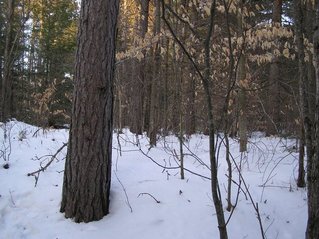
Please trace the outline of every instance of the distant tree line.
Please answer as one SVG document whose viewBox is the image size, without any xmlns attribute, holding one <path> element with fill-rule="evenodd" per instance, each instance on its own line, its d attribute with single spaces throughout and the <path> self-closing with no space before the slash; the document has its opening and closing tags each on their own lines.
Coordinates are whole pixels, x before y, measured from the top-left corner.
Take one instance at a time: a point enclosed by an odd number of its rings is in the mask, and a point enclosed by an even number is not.
<svg viewBox="0 0 319 239">
<path fill-rule="evenodd" d="M 62 1 L 34 0 L 30 1 L 26 0 L 21 1 L 11 0 L 0 0 L 0 55 L 1 99 L 1 119 L 4 121 L 10 118 L 15 118 L 43 126 L 47 126 L 64 123 L 68 122 L 70 117 L 71 99 L 73 84 L 72 80 L 73 74 L 78 14 L 78 7 L 76 1 Z"/>
</svg>

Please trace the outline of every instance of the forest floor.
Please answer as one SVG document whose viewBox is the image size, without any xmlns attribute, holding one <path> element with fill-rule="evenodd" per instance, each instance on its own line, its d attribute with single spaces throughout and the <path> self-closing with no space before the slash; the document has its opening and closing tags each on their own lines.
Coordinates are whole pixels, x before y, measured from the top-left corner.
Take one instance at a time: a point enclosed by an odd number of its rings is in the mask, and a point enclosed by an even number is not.
<svg viewBox="0 0 319 239">
<path fill-rule="evenodd" d="M 218 238 L 218 231 L 216 217 L 211 196 L 209 180 L 186 171 L 184 180 L 180 179 L 180 169 L 164 169 L 158 165 L 174 168 L 178 165 L 179 143 L 175 136 L 160 137 L 156 147 L 149 149 L 149 143 L 146 136 L 136 137 L 127 130 L 113 137 L 113 160 L 110 214 L 99 221 L 90 223 L 74 223 L 59 212 L 66 151 L 66 147 L 61 151 L 44 172 L 31 176 L 27 175 L 45 166 L 56 152 L 68 139 L 68 130 L 44 130 L 19 122 L 13 121 L 6 125 L 8 137 L 4 140 L 4 124 L 0 130 L 0 148 L 2 157 L 0 163 L 0 239 L 7 239 L 67 239 L 71 238 L 84 239 L 129 239 L 207 239 Z M 265 137 L 260 133 L 255 133 L 249 139 L 248 152 L 244 155 L 239 154 L 238 143 L 235 139 L 230 141 L 232 155 L 237 165 L 241 165 L 241 172 L 249 192 L 242 181 L 239 194 L 237 185 L 232 183 L 232 201 L 234 205 L 238 194 L 237 204 L 227 226 L 230 239 L 252 239 L 261 238 L 260 228 L 252 202 L 249 198 L 250 193 L 254 203 L 258 205 L 264 230 L 268 239 L 297 239 L 304 238 L 307 216 L 307 194 L 305 189 L 297 189 L 296 182 L 298 163 L 298 155 L 295 150 L 296 139 L 273 138 Z M 200 175 L 209 177 L 208 137 L 198 133 L 185 141 L 184 151 L 185 157 L 185 168 Z M 224 208 L 226 207 L 227 189 L 227 164 L 225 158 L 225 148 L 221 146 L 219 152 L 218 170 L 220 187 Z M 233 181 L 239 184 L 238 170 L 233 162 Z M 231 214 L 225 210 L 226 221 Z M 2 167 L 9 162 L 8 169 Z"/>
</svg>

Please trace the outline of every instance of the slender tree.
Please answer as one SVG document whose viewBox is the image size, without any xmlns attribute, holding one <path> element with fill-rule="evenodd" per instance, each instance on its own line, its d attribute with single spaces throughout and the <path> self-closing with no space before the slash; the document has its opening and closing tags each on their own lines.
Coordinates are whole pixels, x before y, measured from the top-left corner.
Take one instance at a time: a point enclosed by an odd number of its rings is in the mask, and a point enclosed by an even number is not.
<svg viewBox="0 0 319 239">
<path fill-rule="evenodd" d="M 149 120 L 148 135 L 150 139 L 150 144 L 152 145 L 156 145 L 156 135 L 158 132 L 157 128 L 158 128 L 157 124 L 158 125 L 159 93 L 159 85 L 158 83 L 161 77 L 161 64 L 160 45 L 160 41 L 159 41 L 155 44 L 153 52 L 154 58 L 154 66 L 152 78 L 150 83 L 149 92 L 150 93 L 149 98 Z M 155 0 L 154 2 L 155 8 L 155 12 L 154 16 L 155 20 L 154 29 L 154 34 L 155 36 L 159 34 L 160 32 L 160 4 L 159 0 Z"/>
<path fill-rule="evenodd" d="M 4 66 L 3 75 L 2 90 L 2 94 L 1 109 L 2 107 L 1 121 L 3 122 L 11 118 L 12 114 L 12 93 L 13 81 L 12 77 L 13 55 L 13 30 L 14 16 L 15 0 L 7 0 L 7 17 L 6 32 L 6 36 L 4 54 Z"/>
<path fill-rule="evenodd" d="M 242 48 L 241 53 L 238 60 L 237 75 L 236 75 L 239 86 L 238 102 L 239 104 L 239 117 L 238 121 L 239 127 L 240 148 L 240 152 L 247 152 L 247 140 L 248 142 L 247 133 L 247 101 L 246 90 L 247 86 L 246 71 L 246 56 L 244 40 L 245 35 L 244 34 L 244 27 L 243 4 L 242 0 L 237 0 L 238 8 L 237 18 L 238 30 L 238 34 L 243 40 Z"/>
<path fill-rule="evenodd" d="M 111 179 L 111 171 L 113 107 L 113 85 L 115 54 L 115 39 L 119 1 L 115 0 L 103 1 L 105 0 L 97 0 L 93 2 L 89 0 L 82 0 L 81 6 L 77 48 L 75 74 L 75 83 L 71 125 L 68 149 L 65 168 L 61 208 L 60 211 L 65 213 L 65 217 L 70 218 L 74 218 L 75 222 L 88 222 L 100 219 L 109 212 L 109 198 Z"/>
<path fill-rule="evenodd" d="M 301 125 L 300 123 L 299 156 L 299 163 L 297 185 L 299 187 L 305 187 L 305 172 L 304 167 L 305 143 L 306 145 L 305 138 L 305 127 L 309 128 L 309 121 L 305 123 L 303 118 L 307 116 L 309 120 L 308 114 L 308 94 L 308 90 L 306 90 L 307 86 L 306 80 L 307 80 L 305 64 L 304 59 L 304 53 L 300 51 L 304 51 L 303 40 L 302 34 L 304 34 L 302 27 L 303 22 L 302 21 L 302 11 L 301 6 L 295 5 L 296 31 L 296 35 L 299 40 L 297 40 L 299 57 L 298 56 L 299 66 L 299 86 L 300 108 L 301 108 L 300 117 Z M 279 109 L 279 107 L 275 107 L 273 108 Z M 308 128 L 308 134 L 310 131 Z"/>
<path fill-rule="evenodd" d="M 304 37 L 303 24 L 303 20 L 302 3 L 298 0 L 294 0 L 295 25 L 295 29 L 297 49 L 298 58 L 299 80 L 299 90 L 301 111 L 302 119 L 304 127 L 305 133 L 305 139 L 307 154 L 308 165 L 307 166 L 307 173 L 308 173 L 307 177 L 308 182 L 312 180 L 311 177 L 311 170 L 313 161 L 314 151 L 313 144 L 314 146 L 313 137 L 313 123 L 311 119 L 309 102 L 308 99 L 308 89 L 307 91 L 308 79 L 306 73 L 305 54 Z M 311 187 L 309 184 L 309 193 L 311 196 Z"/>
<path fill-rule="evenodd" d="M 1 89 L 2 83 L 3 64 L 4 52 L 4 20 L 5 20 L 4 16 L 3 7 L 4 3 L 3 0 L 0 0 L 0 93 L 2 93 Z"/>
<path fill-rule="evenodd" d="M 225 142 L 226 154 L 225 158 L 228 166 L 227 201 L 227 205 L 226 210 L 230 212 L 233 207 L 231 200 L 232 186 L 232 165 L 230 157 L 230 152 L 229 133 L 231 129 L 231 109 L 230 104 L 231 96 L 236 80 L 234 76 L 235 74 L 235 66 L 233 50 L 233 44 L 231 40 L 232 36 L 231 34 L 230 21 L 229 6 L 227 1 L 223 0 L 223 5 L 225 9 L 226 30 L 227 34 L 229 54 L 229 68 L 228 73 L 227 92 L 225 98 L 225 102 L 223 108 L 223 113 L 222 120 L 224 124 L 224 134 Z"/>
<path fill-rule="evenodd" d="M 209 143 L 210 164 L 211 168 L 210 172 L 211 180 L 211 191 L 217 219 L 220 239 L 228 239 L 227 227 L 224 214 L 222 201 L 220 191 L 218 177 L 218 169 L 216 152 L 215 143 L 215 132 L 214 115 L 213 108 L 212 89 L 214 88 L 210 79 L 212 71 L 211 60 L 210 48 L 214 31 L 215 22 L 216 0 L 213 1 L 209 9 L 209 18 L 208 22 L 207 33 L 202 45 L 204 53 L 204 65 L 205 67 L 203 73 L 199 68 L 198 63 L 195 62 L 183 44 L 176 35 L 173 29 L 168 21 L 165 16 L 165 4 L 164 0 L 161 0 L 162 6 L 162 16 L 163 20 L 168 28 L 174 39 L 177 43 L 194 68 L 201 80 L 204 90 L 208 112 L 207 111 L 208 117 Z"/>
<path fill-rule="evenodd" d="M 133 94 L 134 94 L 132 102 L 132 108 L 135 112 L 135 116 L 131 130 L 137 134 L 142 134 L 143 130 L 147 128 L 148 123 L 144 120 L 149 118 L 145 116 L 146 111 L 145 102 L 146 89 L 145 86 L 147 85 L 146 78 L 146 67 L 147 69 L 146 54 L 147 53 L 144 49 L 141 54 L 143 55 L 137 65 L 137 74 L 133 76 L 135 78 L 131 80 L 133 80 L 134 84 L 133 88 L 134 90 Z M 141 0 L 140 3 L 139 24 L 138 35 L 141 41 L 144 40 L 149 27 L 149 4 L 150 0 Z M 137 63 L 133 61 L 133 65 Z"/>
<path fill-rule="evenodd" d="M 316 93 L 315 128 L 316 130 L 314 143 L 315 151 L 313 155 L 312 153 L 312 158 L 308 158 L 308 164 L 307 169 L 308 193 L 308 220 L 306 234 L 306 239 L 315 239 L 319 238 L 319 177 L 319 129 L 319 3 L 318 3 L 316 12 L 316 16 L 315 31 L 313 40 L 314 46 L 314 64 L 316 71 Z M 306 134 L 307 136 L 307 129 Z M 308 136 L 305 137 L 308 138 Z"/>
<path fill-rule="evenodd" d="M 268 98 L 269 102 L 268 103 L 268 107 L 269 117 L 271 117 L 271 120 L 268 120 L 268 130 L 270 134 L 274 135 L 278 134 L 277 129 L 278 129 L 277 125 L 280 119 L 280 91 L 279 87 L 280 85 L 280 66 L 279 64 L 280 58 L 275 55 L 274 52 L 275 49 L 272 49 L 272 59 L 270 65 L 269 75 L 270 93 L 273 96 Z M 272 28 L 278 28 L 281 26 L 282 4 L 282 0 L 273 0 L 272 17 Z M 280 44 L 279 39 L 276 42 L 276 44 Z"/>
</svg>

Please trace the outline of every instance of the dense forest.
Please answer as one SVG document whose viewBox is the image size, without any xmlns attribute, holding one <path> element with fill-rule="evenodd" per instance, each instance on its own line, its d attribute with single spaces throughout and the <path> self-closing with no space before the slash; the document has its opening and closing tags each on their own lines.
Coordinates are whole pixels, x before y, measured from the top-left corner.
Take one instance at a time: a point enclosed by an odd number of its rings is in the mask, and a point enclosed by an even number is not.
<svg viewBox="0 0 319 239">
<path fill-rule="evenodd" d="M 301 83 L 299 77 L 299 61 L 302 61 L 302 75 L 309 105 L 310 118 L 314 119 L 315 83 L 315 71 L 313 65 L 313 51 L 312 47 L 315 12 L 314 1 L 301 1 L 299 20 L 292 1 L 217 1 L 209 53 L 211 72 L 209 77 L 213 106 L 216 131 L 224 131 L 233 136 L 238 136 L 242 132 L 263 131 L 270 135 L 297 135 L 303 138 L 303 133 Z M 121 1 L 117 35 L 117 57 L 116 64 L 114 128 L 128 127 L 135 133 L 139 134 L 145 131 L 151 134 L 183 131 L 187 134 L 198 132 L 208 133 L 207 110 L 204 91 L 201 81 L 205 67 L 205 41 L 210 13 L 210 1 L 176 1 L 163 4 L 159 1 Z M 0 48 L 3 109 L 3 118 L 14 118 L 42 126 L 59 126 L 70 122 L 73 76 L 76 45 L 76 37 L 79 8 L 76 1 L 1 1 L 1 50 Z M 302 60 L 298 54 L 298 42 L 303 49 Z M 297 27 L 299 27 L 302 41 L 297 41 Z"/>
<path fill-rule="evenodd" d="M 297 183 L 299 187 L 308 187 L 309 218 L 307 232 L 307 239 L 319 237 L 318 218 L 318 181 L 319 115 L 317 58 L 318 50 L 318 25 L 316 16 L 317 4 L 314 0 L 159 0 L 132 0 L 112 1 L 99 9 L 102 0 L 93 7 L 85 0 L 81 5 L 75 0 L 0 0 L 0 41 L 1 121 L 5 122 L 12 118 L 42 127 L 62 128 L 86 123 L 87 117 L 81 122 L 70 120 L 87 103 L 87 111 L 93 114 L 91 127 L 113 128 L 120 134 L 125 127 L 137 135 L 148 134 L 151 147 L 156 146 L 159 136 L 175 134 L 181 142 L 196 133 L 202 133 L 210 136 L 212 196 L 216 210 L 221 238 L 227 238 L 224 218 L 217 211 L 223 211 L 219 192 L 214 143 L 214 135 L 222 134 L 225 139 L 225 146 L 229 151 L 229 138 L 238 139 L 240 152 L 246 152 L 248 138 L 253 132 L 260 131 L 269 136 L 298 138 L 296 148 L 299 153 L 299 170 Z M 82 217 L 67 206 L 68 186 L 65 186 L 61 211 L 68 217 L 75 217 L 77 221 L 89 221 L 95 218 Z M 94 117 L 105 117 L 104 111 L 96 116 L 93 109 L 105 104 L 111 115 L 102 126 Z M 90 78 L 113 79 L 110 86 L 104 82 L 84 80 L 77 84 L 77 79 Z M 108 4 L 119 10 L 115 31 L 109 26 L 117 15 Z M 107 145 L 101 151 L 109 149 L 110 141 L 103 139 L 104 132 L 102 138 L 92 143 Z M 96 91 L 92 90 L 90 95 L 80 91 L 90 87 L 90 82 L 96 86 Z M 113 78 L 113 63 L 108 58 L 116 48 Z M 69 158 L 75 151 L 77 146 L 69 147 Z M 103 215 L 108 213 L 108 205 L 103 205 Z M 69 183 L 70 173 L 66 171 L 65 180 Z M 107 100 L 100 92 L 109 92 Z M 109 184 L 105 181 L 107 191 L 103 193 L 109 194 Z M 112 38 L 113 33 L 116 40 L 111 48 Z M 103 29 L 108 29 L 104 40 Z M 78 131 L 74 129 L 72 133 L 73 138 Z M 103 69 L 99 66 L 107 61 Z M 93 67 L 87 70 L 90 63 Z M 104 178 L 111 177 L 109 173 Z M 81 144 L 86 145 L 85 139 Z M 87 24 L 92 20 L 94 24 Z"/>
</svg>

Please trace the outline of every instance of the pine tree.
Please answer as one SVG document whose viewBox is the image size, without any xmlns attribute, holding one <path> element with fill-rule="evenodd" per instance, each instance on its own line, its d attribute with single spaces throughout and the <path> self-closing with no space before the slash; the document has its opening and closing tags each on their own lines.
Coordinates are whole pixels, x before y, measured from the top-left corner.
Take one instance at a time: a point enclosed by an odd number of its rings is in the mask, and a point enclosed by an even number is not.
<svg viewBox="0 0 319 239">
<path fill-rule="evenodd" d="M 74 218 L 75 222 L 87 222 L 100 219 L 105 215 L 109 213 L 109 200 L 111 177 L 112 138 L 113 120 L 113 84 L 115 57 L 115 39 L 119 0 L 113 0 L 106 1 L 102 0 L 94 1 L 94 3 L 89 0 L 83 0 L 81 6 L 80 20 L 78 36 L 78 41 L 76 59 L 75 82 L 71 127 L 70 132 L 68 150 L 65 167 L 61 210 L 67 218 Z"/>
</svg>

